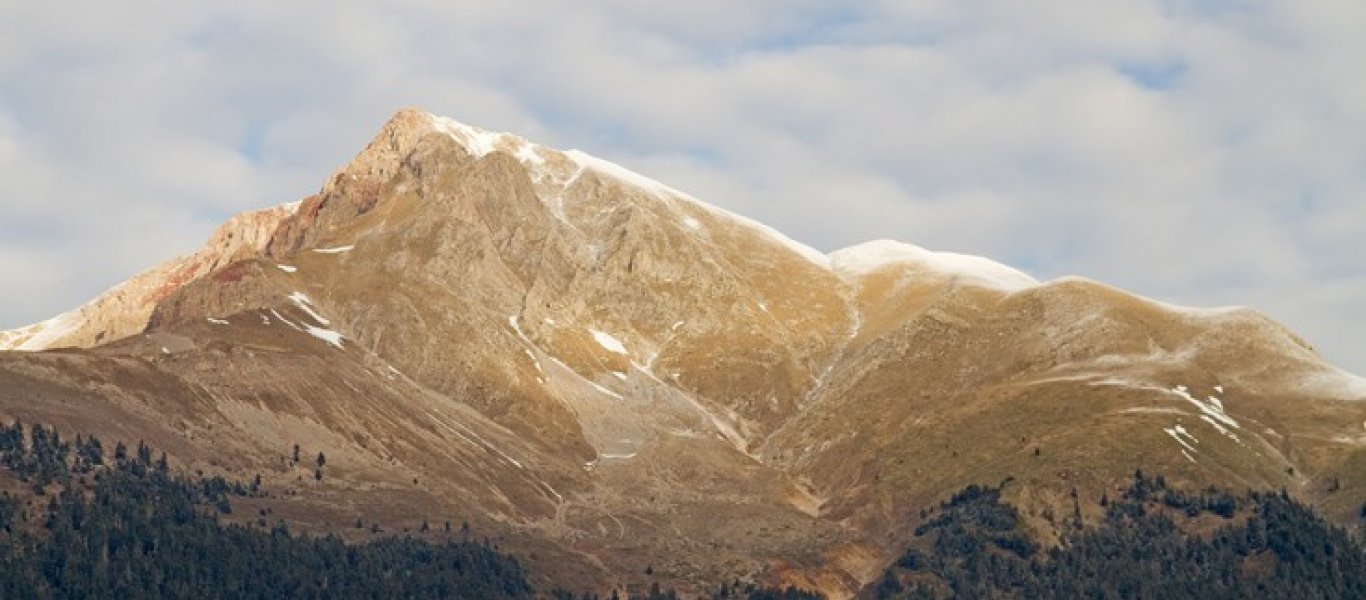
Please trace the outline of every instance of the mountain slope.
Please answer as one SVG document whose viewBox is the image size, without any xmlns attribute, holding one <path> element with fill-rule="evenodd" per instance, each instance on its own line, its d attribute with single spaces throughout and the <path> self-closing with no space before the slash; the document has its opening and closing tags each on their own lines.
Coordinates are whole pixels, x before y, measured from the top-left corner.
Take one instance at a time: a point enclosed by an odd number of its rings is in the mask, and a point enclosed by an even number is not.
<svg viewBox="0 0 1366 600">
<path fill-rule="evenodd" d="M 474 519 L 500 531 L 514 547 L 535 548 L 554 578 L 631 582 L 645 571 L 683 587 L 760 573 L 847 597 L 877 575 L 904 545 L 911 514 L 969 483 L 1017 477 L 1034 493 L 1020 504 L 1041 530 L 1054 526 L 1043 516 L 1074 487 L 1104 488 L 1143 466 L 1197 484 L 1289 488 L 1344 521 L 1366 491 L 1366 384 L 1329 366 L 1291 332 L 1248 309 L 1188 310 L 1159 304 L 1075 278 L 1043 283 L 989 260 L 880 241 L 822 255 L 764 227 L 579 151 L 561 152 L 410 109 L 391 118 L 372 143 L 309 199 L 226 228 L 194 260 L 142 276 L 157 292 L 130 303 L 99 300 L 38 329 L 0 335 L 14 349 L 85 348 L 0 354 L 0 413 L 157 442 L 188 467 L 263 474 L 269 484 L 290 489 L 302 515 L 326 528 L 366 515 L 408 522 L 448 515 Z M 328 455 L 329 477 L 313 483 L 287 458 L 293 445 Z"/>
</svg>

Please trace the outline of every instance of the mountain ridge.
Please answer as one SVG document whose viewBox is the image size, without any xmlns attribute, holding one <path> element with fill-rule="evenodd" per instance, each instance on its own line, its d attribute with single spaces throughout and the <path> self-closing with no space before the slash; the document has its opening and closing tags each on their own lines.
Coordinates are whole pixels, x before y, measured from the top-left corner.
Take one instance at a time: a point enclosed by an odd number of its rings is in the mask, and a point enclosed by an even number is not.
<svg viewBox="0 0 1366 600">
<path fill-rule="evenodd" d="M 81 348 L 0 354 L 0 414 L 159 441 L 187 467 L 264 476 L 267 484 L 289 489 L 310 523 L 351 523 L 359 513 L 414 520 L 414 515 L 463 514 L 503 531 L 512 546 L 536 549 L 554 577 L 628 582 L 646 570 L 686 586 L 758 575 L 848 598 L 883 570 L 913 532 L 916 512 L 969 483 L 1018 478 L 1025 519 L 1040 532 L 1060 528 L 1048 515 L 1067 510 L 1069 489 L 1108 490 L 1139 467 L 1190 483 L 1289 489 L 1344 522 L 1366 485 L 1366 385 L 1328 364 L 1292 332 L 1251 309 L 1187 309 L 1165 305 L 1078 277 L 1042 282 L 994 261 L 881 240 L 822 254 L 763 226 L 579 151 L 562 152 L 411 109 L 397 113 L 361 153 L 297 206 L 274 210 L 229 245 L 211 242 L 195 270 L 155 269 L 158 295 L 149 303 L 109 310 L 130 334 Z M 293 443 L 327 454 L 329 474 L 314 485 L 284 458 Z"/>
</svg>

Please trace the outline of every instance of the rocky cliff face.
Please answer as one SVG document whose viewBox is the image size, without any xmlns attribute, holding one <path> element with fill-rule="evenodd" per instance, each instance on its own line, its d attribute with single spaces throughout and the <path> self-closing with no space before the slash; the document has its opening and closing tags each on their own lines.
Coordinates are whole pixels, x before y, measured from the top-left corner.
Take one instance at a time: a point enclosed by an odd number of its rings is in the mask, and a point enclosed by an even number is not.
<svg viewBox="0 0 1366 600">
<path fill-rule="evenodd" d="M 265 472 L 267 484 L 289 489 L 309 524 L 350 523 L 360 514 L 397 520 L 454 515 L 481 520 L 515 547 L 534 549 L 547 572 L 565 582 L 642 582 L 643 574 L 683 587 L 757 575 L 818 587 L 835 598 L 849 596 L 885 566 L 918 522 L 917 513 L 966 483 L 1015 479 L 1036 530 L 1060 531 L 1072 488 L 1099 494 L 1141 466 L 1187 482 L 1291 489 L 1342 517 L 1366 490 L 1366 384 L 1324 363 L 1292 333 L 1248 309 L 1194 310 L 1160 305 L 1087 280 L 1040 282 L 995 262 L 882 240 L 823 255 L 754 223 L 582 152 L 563 152 L 409 109 L 396 115 L 362 153 L 298 206 L 238 218 L 197 254 L 141 276 L 89 305 L 25 334 L 8 333 L 11 347 L 97 346 L 80 352 L 0 353 L 0 409 L 6 414 L 164 442 L 189 466 L 242 474 Z M 304 486 L 280 456 L 294 443 L 326 452 L 332 473 L 323 485 Z M 1324 493 L 1327 477 L 1339 479 L 1340 492 Z"/>
<path fill-rule="evenodd" d="M 142 332 L 158 303 L 188 283 L 218 271 L 241 260 L 258 255 L 270 241 L 280 223 L 296 211 L 298 203 L 290 204 L 236 215 L 220 226 L 200 250 L 139 273 L 82 306 L 46 321 L 13 330 L 0 332 L 0 350 L 34 351 L 67 347 L 87 348 L 121 339 Z"/>
</svg>

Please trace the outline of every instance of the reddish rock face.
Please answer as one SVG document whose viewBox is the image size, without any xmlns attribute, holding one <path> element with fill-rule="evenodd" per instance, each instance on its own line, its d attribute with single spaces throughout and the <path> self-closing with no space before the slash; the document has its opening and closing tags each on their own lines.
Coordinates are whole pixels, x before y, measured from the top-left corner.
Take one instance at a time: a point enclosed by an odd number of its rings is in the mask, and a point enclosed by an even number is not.
<svg viewBox="0 0 1366 600">
<path fill-rule="evenodd" d="M 157 305 L 189 283 L 240 261 L 257 256 L 262 252 L 282 222 L 293 214 L 297 204 L 290 204 L 236 215 L 219 227 L 202 248 L 195 252 L 142 272 L 80 307 L 48 321 L 0 334 L 0 349 L 38 350 L 71 347 L 90 347 L 115 341 L 143 331 Z"/>
</svg>

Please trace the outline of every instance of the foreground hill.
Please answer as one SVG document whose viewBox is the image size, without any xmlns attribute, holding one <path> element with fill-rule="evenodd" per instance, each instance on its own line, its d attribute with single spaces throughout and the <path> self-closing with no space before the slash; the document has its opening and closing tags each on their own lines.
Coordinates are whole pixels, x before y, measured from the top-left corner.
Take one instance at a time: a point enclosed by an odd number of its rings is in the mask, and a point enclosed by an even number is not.
<svg viewBox="0 0 1366 600">
<path fill-rule="evenodd" d="M 1329 365 L 1292 332 L 1250 309 L 1187 309 L 1163 305 L 1081 278 L 1042 282 L 991 261 L 881 240 L 823 255 L 760 225 L 581 152 L 555 150 L 411 109 L 397 114 L 363 152 L 304 201 L 233 219 L 200 252 L 149 271 L 76 311 L 1 336 L 0 369 L 0 414 L 165 447 L 178 467 L 248 479 L 260 473 L 265 486 L 289 490 L 289 519 L 316 527 L 349 527 L 357 519 L 415 528 L 424 520 L 466 520 L 498 532 L 547 581 L 664 582 L 685 591 L 745 576 L 801 584 L 840 599 L 876 580 L 913 538 L 919 512 L 968 484 L 1014 477 L 1023 521 L 1046 543 L 1062 537 L 1073 488 L 1096 495 L 1122 487 L 1136 468 L 1163 473 L 1176 485 L 1287 490 L 1341 524 L 1354 524 L 1366 490 L 1366 383 Z M 307 459 L 326 455 L 323 478 Z"/>
</svg>

